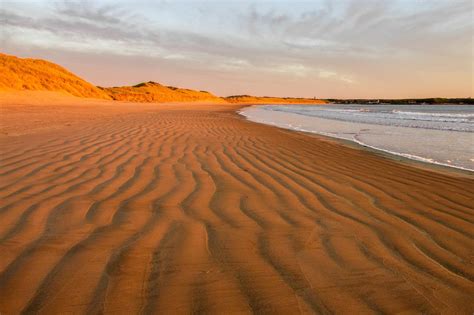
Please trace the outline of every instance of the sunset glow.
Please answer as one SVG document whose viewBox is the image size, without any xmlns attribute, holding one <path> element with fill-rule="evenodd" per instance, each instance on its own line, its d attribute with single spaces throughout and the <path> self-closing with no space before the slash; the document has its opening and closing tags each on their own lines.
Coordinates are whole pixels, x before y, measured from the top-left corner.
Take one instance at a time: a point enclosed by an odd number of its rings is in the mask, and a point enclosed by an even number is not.
<svg viewBox="0 0 474 315">
<path fill-rule="evenodd" d="M 2 24 L 2 49 L 7 54 L 53 60 L 93 83 L 102 86 L 128 85 L 151 80 L 166 84 L 210 91 L 221 96 L 239 94 L 332 98 L 473 97 L 473 2 L 469 0 L 455 1 L 321 1 L 307 2 L 280 1 L 276 2 L 250 1 L 219 2 L 214 1 L 68 1 L 2 2 L 0 9 Z"/>
</svg>

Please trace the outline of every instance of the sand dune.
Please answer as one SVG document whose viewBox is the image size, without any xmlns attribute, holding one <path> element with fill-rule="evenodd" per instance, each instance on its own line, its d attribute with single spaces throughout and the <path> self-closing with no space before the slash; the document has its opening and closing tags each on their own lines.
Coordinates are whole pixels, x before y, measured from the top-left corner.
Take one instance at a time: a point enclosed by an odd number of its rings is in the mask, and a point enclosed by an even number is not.
<svg viewBox="0 0 474 315">
<path fill-rule="evenodd" d="M 7 93 L 13 94 L 17 91 L 47 91 L 56 93 L 61 92 L 65 96 L 70 95 L 82 98 L 111 99 L 120 101 L 139 102 L 206 102 L 227 103 L 224 99 L 216 96 L 206 91 L 200 91 L 164 86 L 155 82 L 147 82 L 132 86 L 104 88 L 97 87 L 75 75 L 64 68 L 51 62 L 39 59 L 21 58 L 0 53 L 0 71 L 2 75 L 0 78 L 0 97 L 5 98 L 1 95 Z"/>
<path fill-rule="evenodd" d="M 226 101 L 222 98 L 216 96 L 206 91 L 198 91 L 173 87 L 169 86 L 164 86 L 158 83 L 150 81 L 133 86 L 106 88 L 105 91 L 115 100 L 134 102 L 193 102 L 197 101 L 204 102 L 210 102 L 225 103 Z"/>
<path fill-rule="evenodd" d="M 0 91 L 34 90 L 62 92 L 79 97 L 89 98 L 110 99 L 110 96 L 105 92 L 58 65 L 41 59 L 21 58 L 0 53 Z"/>
<path fill-rule="evenodd" d="M 152 81 L 142 83 L 132 86 L 108 87 L 97 87 L 75 75 L 64 68 L 51 62 L 39 59 L 21 58 L 0 53 L 0 89 L 0 99 L 5 97 L 1 95 L 7 93 L 13 94 L 17 91 L 48 91 L 52 93 L 60 92 L 64 94 L 61 98 L 70 95 L 82 98 L 111 99 L 119 101 L 149 103 L 188 102 L 212 103 L 281 104 L 296 103 L 300 104 L 311 103 L 327 103 L 323 100 L 300 98 L 259 97 L 246 95 L 241 95 L 226 97 L 220 97 L 208 92 L 163 85 Z M 57 102 L 53 97 L 52 101 Z"/>
<path fill-rule="evenodd" d="M 471 314 L 474 310 L 473 257 L 474 217 L 473 206 L 474 182 L 472 176 L 440 173 L 396 162 L 372 153 L 344 146 L 332 141 L 244 121 L 234 112 L 236 105 L 168 105 L 87 103 L 74 106 L 46 106 L 36 116 L 27 114 L 31 107 L 17 104 L 1 106 L 6 135 L 0 135 L 0 310 L 1 314 L 30 313 L 238 313 L 262 312 L 275 313 L 393 313 L 398 312 Z M 36 123 L 28 120 L 59 121 L 55 125 L 29 129 L 17 127 Z M 87 121 L 92 112 L 97 119 Z M 22 130 L 12 137 L 13 130 Z"/>
</svg>

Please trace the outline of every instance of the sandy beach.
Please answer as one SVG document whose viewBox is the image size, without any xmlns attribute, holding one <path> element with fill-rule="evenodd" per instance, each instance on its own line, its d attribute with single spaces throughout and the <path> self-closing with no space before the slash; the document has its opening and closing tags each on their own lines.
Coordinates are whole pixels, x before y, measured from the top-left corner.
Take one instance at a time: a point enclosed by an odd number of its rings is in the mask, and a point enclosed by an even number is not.
<svg viewBox="0 0 474 315">
<path fill-rule="evenodd" d="M 343 145 L 335 141 L 247 121 L 235 112 L 243 106 L 232 104 L 140 104 L 58 98 L 47 95 L 30 104 L 31 96 L 22 100 L 3 99 L 1 108 L 0 163 L 0 314 L 35 313 L 47 314 L 218 313 L 416 313 L 471 314 L 474 310 L 474 203 L 474 179 L 472 175 L 418 167 L 396 161 L 375 153 Z"/>
</svg>

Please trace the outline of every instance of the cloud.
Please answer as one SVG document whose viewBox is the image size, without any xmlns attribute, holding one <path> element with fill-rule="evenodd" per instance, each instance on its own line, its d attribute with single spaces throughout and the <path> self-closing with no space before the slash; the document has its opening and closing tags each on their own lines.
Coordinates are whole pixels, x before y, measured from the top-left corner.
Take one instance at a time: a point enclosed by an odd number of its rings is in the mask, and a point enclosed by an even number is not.
<svg viewBox="0 0 474 315">
<path fill-rule="evenodd" d="M 469 39 L 469 33 L 472 29 L 469 10 L 473 6 L 467 1 L 445 2 L 433 1 L 431 5 L 413 7 L 405 12 L 399 8 L 403 1 L 354 1 L 322 2 L 317 5 L 295 4 L 296 10 L 289 11 L 287 6 L 270 5 L 260 6 L 242 4 L 232 18 L 231 12 L 219 11 L 221 18 L 213 23 L 225 28 L 201 32 L 207 22 L 197 4 L 193 17 L 197 23 L 183 23 L 187 29 L 175 29 L 164 26 L 145 15 L 146 5 L 140 10 L 132 9 L 128 3 L 98 5 L 89 1 L 67 1 L 56 3 L 35 18 L 30 15 L 4 9 L 0 13 L 5 28 L 35 31 L 41 30 L 51 33 L 67 42 L 78 41 L 95 45 L 94 40 L 111 41 L 110 45 L 136 46 L 145 49 L 159 48 L 174 54 L 178 51 L 199 55 L 206 54 L 241 59 L 258 59 L 270 52 L 272 57 L 285 59 L 314 60 L 315 54 L 323 56 L 336 54 L 351 58 L 370 58 L 383 55 L 391 55 L 395 49 L 401 52 L 425 51 L 437 47 L 442 50 L 450 49 L 449 44 L 460 40 L 459 38 Z M 157 21 L 166 14 L 183 14 L 174 12 L 168 12 L 162 7 L 163 12 L 156 12 Z M 441 37 L 446 45 L 438 45 Z M 212 8 L 208 15 L 213 15 Z M 247 30 L 244 37 L 242 30 Z M 123 50 L 117 49 L 119 55 Z"/>
<path fill-rule="evenodd" d="M 151 58 L 162 64 L 187 66 L 188 72 L 196 70 L 211 72 L 217 77 L 223 75 L 247 78 L 273 75 L 294 80 L 312 80 L 320 84 L 332 84 L 335 91 L 348 92 L 347 84 L 357 83 L 358 88 L 369 90 L 371 86 L 379 85 L 382 77 L 391 84 L 396 79 L 402 90 L 410 91 L 410 81 L 402 77 L 408 73 L 424 75 L 439 84 L 446 75 L 456 76 L 456 82 L 472 82 L 472 2 L 468 0 L 449 1 L 371 0 L 324 0 L 308 2 L 259 2 L 242 1 L 227 3 L 208 1 L 114 2 L 106 0 L 102 2 L 85 1 L 39 2 L 34 6 L 19 2 L 0 10 L 2 25 L 2 45 L 14 53 L 18 48 L 74 55 L 78 53 L 137 58 Z"/>
<path fill-rule="evenodd" d="M 85 21 L 92 24 L 96 24 L 121 25 L 124 21 L 124 16 L 130 18 L 130 12 L 119 5 L 107 5 L 97 6 L 94 2 L 88 1 L 62 1 L 54 4 L 57 14 L 64 17 Z"/>
<path fill-rule="evenodd" d="M 354 76 L 346 74 L 341 74 L 334 71 L 325 70 L 321 68 L 318 72 L 318 76 L 323 79 L 334 80 L 341 81 L 350 84 L 352 84 L 356 82 Z"/>
<path fill-rule="evenodd" d="M 319 74 L 318 72 L 319 77 L 324 78 L 330 78 L 336 76 L 337 74 L 336 72 L 325 70 L 319 70 Z"/>
</svg>

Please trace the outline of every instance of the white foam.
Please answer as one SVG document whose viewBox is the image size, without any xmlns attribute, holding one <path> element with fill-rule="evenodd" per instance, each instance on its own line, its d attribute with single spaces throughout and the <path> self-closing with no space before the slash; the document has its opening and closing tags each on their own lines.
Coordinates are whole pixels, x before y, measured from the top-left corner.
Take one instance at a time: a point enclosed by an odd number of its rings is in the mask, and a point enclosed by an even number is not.
<svg viewBox="0 0 474 315">
<path fill-rule="evenodd" d="M 474 114 L 466 113 L 442 113 L 422 112 L 416 112 L 406 111 L 394 110 L 391 112 L 403 115 L 408 115 L 425 116 L 444 117 L 448 117 L 459 118 L 457 117 L 466 118 L 474 118 Z"/>
<path fill-rule="evenodd" d="M 362 146 L 394 155 L 399 156 L 413 160 L 444 166 L 463 170 L 467 171 L 474 172 L 474 169 L 454 165 L 437 161 L 431 158 L 427 158 L 411 154 L 398 152 L 393 151 L 374 146 L 365 143 L 359 140 L 354 136 L 352 140 L 354 142 Z M 452 162 L 450 161 L 448 160 L 448 162 Z"/>
<path fill-rule="evenodd" d="M 279 116 L 274 116 L 274 120 L 270 121 L 267 119 L 271 118 L 267 115 L 262 116 L 262 109 L 266 109 L 259 106 L 255 106 L 251 108 L 240 110 L 238 113 L 250 120 L 261 123 L 277 126 L 288 129 L 299 131 L 312 133 L 339 139 L 351 141 L 359 145 L 379 151 L 409 159 L 458 169 L 471 172 L 474 172 L 474 168 L 467 167 L 463 164 L 462 166 L 454 164 L 451 159 L 443 159 L 444 163 L 439 159 L 402 152 L 387 149 L 376 145 L 372 145 L 365 142 L 352 133 L 347 131 L 340 134 L 322 131 L 311 128 L 308 128 L 309 125 L 302 124 L 301 121 L 288 121 L 288 115 L 297 113 L 288 113 L 285 115 L 281 110 Z M 474 159 L 469 159 L 470 161 L 474 161 Z M 318 119 L 322 118 L 312 117 Z M 424 152 L 428 154 L 430 152 Z"/>
</svg>

